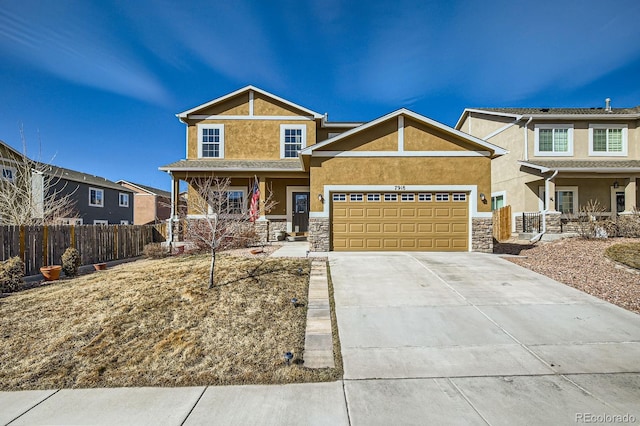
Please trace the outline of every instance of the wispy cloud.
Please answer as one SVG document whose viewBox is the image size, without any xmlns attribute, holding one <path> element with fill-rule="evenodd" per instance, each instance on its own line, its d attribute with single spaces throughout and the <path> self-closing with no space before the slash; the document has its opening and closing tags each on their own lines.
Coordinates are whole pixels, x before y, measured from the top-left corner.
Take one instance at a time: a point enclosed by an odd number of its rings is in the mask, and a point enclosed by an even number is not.
<svg viewBox="0 0 640 426">
<path fill-rule="evenodd" d="M 547 0 L 530 3 L 525 7 L 510 1 L 488 2 L 449 2 L 445 9 L 437 2 L 411 2 L 400 0 L 393 7 L 381 13 L 381 2 L 368 2 L 366 13 L 354 14 L 346 25 L 358 28 L 361 36 L 346 43 L 359 43 L 343 53 L 337 71 L 338 87 L 364 99 L 391 104 L 406 103 L 415 97 L 446 93 L 501 102 L 512 102 L 551 86 L 580 87 L 622 66 L 640 54 L 640 27 L 636 24 L 640 13 L 640 4 L 634 0 L 611 2 L 592 1 L 562 2 Z"/>
<path fill-rule="evenodd" d="M 149 102 L 162 103 L 167 100 L 167 93 L 157 79 L 129 50 L 125 41 L 109 35 L 111 29 L 105 28 L 104 21 L 98 18 L 101 12 L 94 10 L 91 2 L 57 2 L 55 6 L 43 7 L 40 2 L 6 2 L 0 10 L 0 51 L 3 55 L 15 57 L 69 81 Z"/>
</svg>

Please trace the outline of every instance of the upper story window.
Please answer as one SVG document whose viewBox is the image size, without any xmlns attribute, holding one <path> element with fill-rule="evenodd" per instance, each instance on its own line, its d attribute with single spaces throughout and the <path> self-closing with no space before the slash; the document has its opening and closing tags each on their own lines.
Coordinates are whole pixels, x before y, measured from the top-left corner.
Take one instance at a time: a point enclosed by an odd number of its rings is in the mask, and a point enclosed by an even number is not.
<svg viewBox="0 0 640 426">
<path fill-rule="evenodd" d="M 573 126 L 564 124 L 540 124 L 535 126 L 535 156 L 573 156 Z"/>
<path fill-rule="evenodd" d="M 589 155 L 594 156 L 626 156 L 628 147 L 627 134 L 627 125 L 615 124 L 590 124 L 589 129 Z"/>
<path fill-rule="evenodd" d="M 12 167 L 1 166 L 0 169 L 1 173 L 0 178 L 4 180 L 6 180 L 10 182 L 14 182 L 15 178 L 16 169 Z"/>
<path fill-rule="evenodd" d="M 125 193 L 119 193 L 119 206 L 122 207 L 129 207 L 129 194 Z"/>
<path fill-rule="evenodd" d="M 281 154 L 281 158 L 297 158 L 299 151 L 306 147 L 306 125 L 298 125 L 282 124 L 280 128 Z"/>
<path fill-rule="evenodd" d="M 104 205 L 104 191 L 101 189 L 93 188 L 89 188 L 89 206 L 99 207 L 103 207 Z"/>
<path fill-rule="evenodd" d="M 201 158 L 224 158 L 224 125 L 220 124 L 200 124 L 198 127 L 198 156 Z"/>
</svg>

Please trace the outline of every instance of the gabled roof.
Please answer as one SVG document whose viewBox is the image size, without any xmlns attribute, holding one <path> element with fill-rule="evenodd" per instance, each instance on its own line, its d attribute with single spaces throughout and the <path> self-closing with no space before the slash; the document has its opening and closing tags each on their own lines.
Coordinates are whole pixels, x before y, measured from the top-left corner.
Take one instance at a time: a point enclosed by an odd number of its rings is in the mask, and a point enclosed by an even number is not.
<svg viewBox="0 0 640 426">
<path fill-rule="evenodd" d="M 225 101 L 239 95 L 250 91 L 254 91 L 270 98 L 299 110 L 303 111 L 316 119 L 320 119 L 324 117 L 324 115 L 311 110 L 302 106 L 289 101 L 252 85 L 247 86 L 242 88 L 228 94 L 212 100 L 183 112 L 176 114 L 177 117 L 181 119 L 185 119 L 191 114 L 208 107 Z"/>
<path fill-rule="evenodd" d="M 470 143 L 487 149 L 492 152 L 494 156 L 504 155 L 508 152 L 500 147 L 487 142 L 483 140 L 467 134 L 405 108 L 402 108 L 359 126 L 334 137 L 308 147 L 301 151 L 301 155 L 311 155 L 315 150 L 335 143 L 354 134 L 358 133 L 375 126 L 390 119 L 403 115 L 411 118 L 417 121 L 434 127 L 444 132 L 460 138 Z"/>
<path fill-rule="evenodd" d="M 122 185 L 123 183 L 129 185 L 138 189 L 142 192 L 145 192 L 149 194 L 163 197 L 170 198 L 171 194 L 167 191 L 152 187 L 123 180 L 119 180 L 115 183 Z"/>
<path fill-rule="evenodd" d="M 60 167 L 43 163 L 39 163 L 39 170 L 46 174 L 54 176 L 57 178 L 104 188 L 116 190 L 122 192 L 126 192 L 133 193 L 133 191 L 105 178 Z"/>
<path fill-rule="evenodd" d="M 524 117 L 560 119 L 591 119 L 595 118 L 600 119 L 640 119 L 640 106 L 630 108 L 611 108 L 609 111 L 602 107 L 582 108 L 509 108 L 466 108 L 461 115 L 456 124 L 456 128 L 460 127 L 465 117 L 470 113 L 476 113 L 506 117 L 510 117 L 518 120 Z"/>
</svg>

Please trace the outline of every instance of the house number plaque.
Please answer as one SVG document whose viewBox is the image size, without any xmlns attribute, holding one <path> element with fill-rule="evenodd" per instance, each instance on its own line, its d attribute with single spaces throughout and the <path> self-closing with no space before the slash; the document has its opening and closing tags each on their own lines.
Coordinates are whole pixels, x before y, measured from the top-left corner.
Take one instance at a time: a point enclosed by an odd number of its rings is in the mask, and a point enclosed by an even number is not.
<svg viewBox="0 0 640 426">
<path fill-rule="evenodd" d="M 394 187 L 396 191 L 406 190 L 406 186 L 404 185 L 395 185 Z"/>
</svg>

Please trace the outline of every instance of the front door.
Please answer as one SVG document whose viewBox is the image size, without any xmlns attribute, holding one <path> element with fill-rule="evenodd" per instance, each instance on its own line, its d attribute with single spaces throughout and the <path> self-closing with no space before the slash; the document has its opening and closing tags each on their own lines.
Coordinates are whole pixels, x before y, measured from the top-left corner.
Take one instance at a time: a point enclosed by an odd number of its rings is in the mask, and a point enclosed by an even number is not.
<svg viewBox="0 0 640 426">
<path fill-rule="evenodd" d="M 625 211 L 625 193 L 623 192 L 616 192 L 615 195 L 616 210 L 615 213 L 619 214 Z"/>
<path fill-rule="evenodd" d="M 292 232 L 308 232 L 309 214 L 309 192 L 292 192 L 292 204 L 293 208 L 292 217 Z"/>
</svg>

